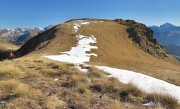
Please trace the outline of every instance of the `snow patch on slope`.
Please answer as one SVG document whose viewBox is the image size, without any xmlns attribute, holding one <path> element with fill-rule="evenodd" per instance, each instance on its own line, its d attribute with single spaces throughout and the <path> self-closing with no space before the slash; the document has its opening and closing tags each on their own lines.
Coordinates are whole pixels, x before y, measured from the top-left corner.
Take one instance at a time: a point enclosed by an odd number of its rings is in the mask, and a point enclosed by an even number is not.
<svg viewBox="0 0 180 109">
<path fill-rule="evenodd" d="M 118 79 L 120 81 L 125 84 L 132 84 L 134 85 L 141 90 L 148 93 L 155 93 L 160 94 L 167 95 L 167 94 L 177 99 L 180 104 L 180 87 L 177 86 L 169 83 L 152 77 L 139 73 L 131 71 L 125 70 L 114 68 L 107 67 L 101 66 L 95 66 L 98 68 L 102 70 L 111 74 L 110 77 L 114 77 Z"/>
<path fill-rule="evenodd" d="M 46 56 L 45 57 L 55 60 L 59 61 L 72 63 L 79 64 L 83 64 L 85 62 L 89 62 L 90 60 L 90 56 L 97 56 L 97 54 L 93 53 L 85 53 L 91 51 L 91 49 L 96 49 L 99 47 L 95 46 L 92 46 L 89 44 L 96 43 L 96 39 L 93 35 L 87 36 L 86 36 L 79 34 L 80 35 L 76 35 L 76 37 L 78 41 L 77 46 L 75 47 L 71 47 L 73 48 L 69 51 L 63 52 L 60 53 L 60 55 L 56 55 Z M 77 32 L 80 26 L 81 28 L 81 25 L 90 24 L 90 22 L 79 20 L 75 21 L 74 20 L 74 24 L 73 28 L 74 26 L 73 32 Z"/>
<path fill-rule="evenodd" d="M 98 56 L 94 53 L 89 53 L 89 54 L 85 52 L 92 50 L 90 49 L 98 49 L 96 48 L 98 47 L 89 45 L 92 43 L 96 43 L 96 39 L 93 35 L 89 36 L 78 35 L 76 36 L 79 41 L 78 42 L 76 47 L 71 47 L 73 48 L 69 51 L 63 52 L 62 51 L 60 55 L 45 56 L 45 57 L 55 60 L 59 61 L 72 63 L 81 64 L 85 62 L 89 62 L 90 58 L 90 56 Z"/>
<path fill-rule="evenodd" d="M 120 81 L 126 84 L 130 84 L 129 83 L 134 85 L 141 90 L 146 92 L 149 93 L 167 94 L 177 99 L 179 104 L 180 102 L 180 87 L 174 85 L 166 82 L 149 76 L 139 73 L 121 69 L 113 68 L 102 66 L 94 66 L 106 72 L 110 73 L 110 77 L 115 77 Z M 89 36 L 85 36 L 80 34 L 76 36 L 78 41 L 77 46 L 72 48 L 71 50 L 66 52 L 62 52 L 61 55 L 55 56 L 44 56 L 46 57 L 54 60 L 72 63 L 76 64 L 78 68 L 79 69 L 84 72 L 85 72 L 89 71 L 85 69 L 81 69 L 80 64 L 84 64 L 84 62 L 89 62 L 90 60 L 90 56 L 97 56 L 97 55 L 92 53 L 88 54 L 87 55 L 86 51 L 90 51 L 91 49 L 95 49 L 99 48 L 95 46 L 90 46 L 90 43 L 96 43 L 96 39 L 93 35 Z M 73 32 L 77 32 L 80 26 L 84 24 L 89 24 L 91 23 L 80 21 L 76 21 L 74 24 L 74 28 Z"/>
<path fill-rule="evenodd" d="M 85 25 L 91 23 L 86 21 L 80 20 L 76 20 L 78 21 L 74 21 L 74 25 L 73 28 L 75 29 L 72 31 L 76 33 L 78 30 L 80 26 L 81 28 L 81 25 Z"/>
</svg>

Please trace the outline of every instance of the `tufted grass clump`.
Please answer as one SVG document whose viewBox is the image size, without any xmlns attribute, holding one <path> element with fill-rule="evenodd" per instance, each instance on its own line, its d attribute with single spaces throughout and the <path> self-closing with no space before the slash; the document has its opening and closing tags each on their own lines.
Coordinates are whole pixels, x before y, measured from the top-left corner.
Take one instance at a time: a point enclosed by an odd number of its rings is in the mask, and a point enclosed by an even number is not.
<svg viewBox="0 0 180 109">
<path fill-rule="evenodd" d="M 163 107 L 167 109 L 177 109 L 178 105 L 177 100 L 171 96 L 169 95 L 165 95 L 155 94 L 151 94 L 147 96 L 146 99 L 148 101 L 152 101 L 156 102 L 156 103 L 161 105 Z"/>
<path fill-rule="evenodd" d="M 16 80 L 10 79 L 12 80 L 6 80 L 0 81 L 0 96 L 1 94 L 0 98 L 1 97 L 0 99 L 3 100 L 8 100 L 15 97 L 27 95 L 29 92 L 29 87 L 26 85 Z"/>
<path fill-rule="evenodd" d="M 56 71 L 52 69 L 44 69 L 39 72 L 40 73 L 48 77 L 54 77 L 59 75 L 61 74 Z"/>
<path fill-rule="evenodd" d="M 119 86 L 119 85 L 113 82 L 106 79 L 96 79 L 98 80 L 93 80 L 92 85 L 89 87 L 96 91 L 106 93 L 112 93 L 119 92 L 120 87 Z"/>
<path fill-rule="evenodd" d="M 15 78 L 19 77 L 23 75 L 23 73 L 19 71 L 19 69 L 14 66 L 10 65 L 0 65 L 0 78 L 1 80 L 6 79 Z"/>
</svg>

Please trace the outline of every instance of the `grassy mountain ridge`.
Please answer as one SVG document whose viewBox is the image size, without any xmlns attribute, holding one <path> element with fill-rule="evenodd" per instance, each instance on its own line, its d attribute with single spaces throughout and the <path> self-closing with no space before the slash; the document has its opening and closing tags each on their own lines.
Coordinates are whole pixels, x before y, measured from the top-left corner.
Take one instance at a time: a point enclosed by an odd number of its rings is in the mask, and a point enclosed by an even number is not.
<svg viewBox="0 0 180 109">
<path fill-rule="evenodd" d="M 91 50 L 99 56 L 97 57 L 91 57 L 90 63 L 95 64 L 104 65 L 136 71 L 144 73 L 154 77 L 157 77 L 166 80 L 168 79 L 160 73 L 156 75 L 156 72 L 166 72 L 163 74 L 168 74 L 169 72 L 163 70 L 168 69 L 173 70 L 173 75 L 179 75 L 175 72 L 180 69 L 176 66 L 180 64 L 160 46 L 152 35 L 152 31 L 144 25 L 131 20 L 113 20 L 89 19 L 86 21 L 94 21 L 92 22 L 100 21 L 104 21 L 99 23 L 91 23 L 87 25 L 82 25 L 80 29 L 79 29 L 77 33 L 73 33 L 73 28 L 74 22 L 78 19 L 72 20 L 63 24 L 56 25 L 56 26 L 34 37 L 26 43 L 19 49 L 15 53 L 16 57 L 27 56 L 39 56 L 52 55 L 59 54 L 59 52 L 69 51 L 72 47 L 76 45 L 77 42 L 76 35 L 79 34 L 87 35 L 88 36 L 93 34 L 97 39 L 97 43 L 95 44 L 98 48 L 98 50 Z M 174 77 L 177 78 L 180 76 L 170 76 L 168 81 L 170 82 L 174 81 Z M 179 84 L 179 80 L 177 80 L 175 84 Z M 157 68 L 157 71 L 153 70 Z M 81 18 L 77 20 L 82 20 Z"/>
<path fill-rule="evenodd" d="M 150 75 L 150 76 L 157 77 L 162 79 L 167 80 L 166 76 L 160 73 L 156 74 L 157 72 L 161 72 L 167 74 L 171 71 L 165 71 L 165 69 L 169 69 L 173 70 L 173 75 L 169 77 L 168 81 L 170 82 L 174 81 L 174 78 L 178 78 L 176 71 L 179 71 L 179 68 L 176 66 L 180 64 L 170 55 L 157 43 L 155 39 L 152 35 L 151 30 L 144 25 L 130 20 L 113 20 L 89 19 L 86 21 L 104 21 L 100 23 L 91 23 L 87 25 L 82 25 L 80 29 L 79 29 L 77 33 L 73 33 L 73 27 L 74 23 L 77 19 L 76 20 L 72 20 L 63 24 L 60 24 L 34 37 L 26 43 L 18 50 L 14 53 L 17 57 L 26 56 L 38 56 L 52 55 L 59 54 L 59 52 L 69 51 L 72 47 L 76 45 L 77 42 L 76 35 L 79 34 L 87 35 L 88 36 L 93 34 L 97 39 L 97 43 L 94 45 L 98 46 L 98 50 L 91 50 L 99 56 L 97 57 L 91 57 L 90 63 L 95 64 L 104 65 L 131 70 L 139 72 Z M 175 84 L 179 84 L 179 80 L 177 80 Z M 131 32 L 131 28 L 134 28 Z M 157 69 L 158 70 L 152 70 Z"/>
<path fill-rule="evenodd" d="M 19 48 L 18 46 L 11 43 L 5 40 L 1 39 L 0 40 L 1 45 L 0 43 L 0 49 L 10 49 L 15 50 Z"/>
<path fill-rule="evenodd" d="M 126 20 L 120 20 L 116 19 L 115 21 L 119 23 L 121 25 L 126 25 L 124 26 L 129 27 L 125 30 L 127 31 L 129 35 L 128 37 L 130 38 L 138 44 L 141 48 L 142 49 L 146 52 L 156 57 L 166 59 L 168 60 L 170 57 L 172 59 L 162 47 L 162 46 L 159 45 L 156 40 L 153 36 L 152 30 L 151 30 L 144 25 L 139 23 L 134 22 L 136 21 Z M 54 29 L 50 29 L 52 30 L 39 35 L 35 38 L 34 38 L 22 47 L 24 47 L 28 45 L 28 48 L 31 49 L 35 47 L 35 49 L 43 48 L 41 47 L 35 46 L 38 45 L 40 45 L 41 42 L 48 40 L 48 38 L 57 37 L 63 34 L 67 34 L 67 32 L 69 36 L 71 36 L 75 35 L 70 32 L 72 31 L 62 31 L 60 30 L 64 28 L 72 30 L 67 25 L 71 25 L 72 24 L 71 22 L 75 20 L 71 20 L 69 21 L 68 21 L 64 24 L 60 26 L 60 25 L 55 27 Z M 33 45 L 32 43 L 31 46 L 29 46 L 33 39 L 35 39 L 36 41 L 33 41 L 34 44 L 34 47 L 30 47 Z M 109 20 L 103 20 L 106 22 L 116 22 Z M 102 19 L 95 19 L 96 20 L 94 21 L 99 21 Z M 60 32 L 62 32 L 62 34 L 56 34 Z M 91 19 L 91 20 L 95 20 L 93 19 Z M 37 42 L 37 38 L 38 40 L 38 42 Z M 31 52 L 31 51 L 32 50 L 28 51 Z M 39 40 L 38 37 L 40 38 Z M 20 55 L 22 54 L 17 54 Z M 41 45 L 43 45 L 42 43 Z M 46 46 L 45 44 L 44 46 Z M 52 47 L 54 47 L 53 45 Z M 22 48 L 21 50 L 23 50 Z M 24 50 L 26 50 L 25 48 Z M 66 28 L 65 26 L 66 25 Z M 57 31 L 59 32 L 56 32 Z M 35 43 L 36 42 L 36 44 Z"/>
<path fill-rule="evenodd" d="M 156 41 L 152 35 L 151 31 L 145 25 L 129 20 L 121 20 L 85 19 L 85 21 L 92 22 L 96 22 L 81 26 L 76 33 L 73 32 L 74 28 L 73 27 L 75 22 L 83 19 L 74 19 L 62 24 L 57 25 L 49 30 L 45 31 L 29 40 L 19 49 L 14 52 L 17 58 L 12 61 L 7 60 L 0 62 L 0 102 L 3 101 L 6 103 L 6 108 L 28 108 L 39 109 L 43 108 L 52 109 L 61 109 L 65 108 L 70 109 L 132 109 L 136 108 L 141 109 L 146 108 L 141 105 L 150 101 L 155 101 L 159 103 L 155 108 L 158 109 L 174 109 L 178 108 L 177 101 L 171 97 L 163 95 L 149 94 L 142 92 L 130 84 L 126 85 L 122 84 L 115 78 L 108 78 L 108 74 L 105 72 L 92 67 L 86 67 L 90 71 L 87 73 L 82 73 L 72 63 L 64 63 L 50 60 L 42 56 L 53 55 L 57 55 L 61 52 L 69 51 L 72 47 L 76 46 L 78 41 L 76 35 L 81 34 L 89 36 L 92 35 L 96 37 L 98 41 L 94 45 L 99 48 L 89 51 L 97 54 L 97 57 L 92 56 L 88 64 L 108 66 L 140 72 L 142 73 L 168 82 L 180 86 L 179 76 L 180 72 L 179 63 L 162 48 Z M 104 21 L 102 22 L 97 22 L 98 21 Z"/>
<path fill-rule="evenodd" d="M 40 34 L 35 37 L 34 37 L 26 43 L 18 50 L 16 51 L 16 55 L 19 57 L 23 56 L 29 53 L 31 54 L 32 53 L 43 55 L 44 54 L 58 54 L 59 52 L 69 50 L 76 42 L 76 38 L 75 38 L 73 33 L 72 32 L 72 28 L 70 24 L 60 24 Z"/>
</svg>

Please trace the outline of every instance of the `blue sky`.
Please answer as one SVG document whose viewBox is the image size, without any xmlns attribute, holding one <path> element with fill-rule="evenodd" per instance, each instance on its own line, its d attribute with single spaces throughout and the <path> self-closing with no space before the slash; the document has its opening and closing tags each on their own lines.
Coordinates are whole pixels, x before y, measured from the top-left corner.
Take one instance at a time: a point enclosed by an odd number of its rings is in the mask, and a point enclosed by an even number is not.
<svg viewBox="0 0 180 109">
<path fill-rule="evenodd" d="M 180 0 L 0 0 L 0 28 L 6 28 L 29 27 L 31 28 L 36 27 L 45 27 L 51 24 L 55 25 L 63 23 L 68 20 L 75 18 L 93 18 L 114 19 L 118 18 L 135 20 L 135 21 L 146 24 L 147 26 L 156 25 L 160 25 L 167 22 L 176 25 L 180 26 Z"/>
</svg>

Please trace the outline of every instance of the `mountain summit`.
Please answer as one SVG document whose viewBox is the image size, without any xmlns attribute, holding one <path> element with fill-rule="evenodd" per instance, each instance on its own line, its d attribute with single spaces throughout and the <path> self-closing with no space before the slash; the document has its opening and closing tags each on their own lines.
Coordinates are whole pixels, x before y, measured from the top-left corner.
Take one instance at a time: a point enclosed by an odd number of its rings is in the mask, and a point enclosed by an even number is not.
<svg viewBox="0 0 180 109">
<path fill-rule="evenodd" d="M 16 54 L 18 57 L 28 54 L 26 53 L 31 53 L 32 51 L 36 52 L 47 53 L 51 54 L 66 51 L 72 47 L 73 46 L 75 46 L 77 40 L 75 36 L 77 34 L 93 35 L 97 38 L 98 42 L 99 43 L 95 43 L 99 46 L 100 50 L 101 51 L 97 51 L 101 57 L 96 60 L 94 57 L 95 61 L 105 61 L 104 59 L 109 58 L 117 58 L 116 60 L 120 59 L 124 57 L 128 56 L 128 58 L 137 59 L 137 57 L 143 57 L 145 58 L 142 54 L 156 57 L 160 59 L 167 60 L 174 60 L 157 42 L 155 38 L 153 36 L 153 32 L 151 29 L 140 23 L 138 23 L 132 20 L 126 20 L 118 19 L 114 20 L 92 19 L 74 19 L 76 20 L 71 20 L 66 22 L 66 23 L 58 25 L 34 37 L 26 43 L 18 50 L 17 49 Z M 95 23 L 91 23 L 88 25 L 83 25 L 79 31 L 76 34 L 72 32 L 72 28 L 75 22 L 80 20 L 82 20 L 91 22 L 95 22 Z M 105 54 L 109 54 L 107 56 L 103 55 Z M 97 22 L 99 22 L 102 21 L 101 23 L 96 23 Z M 98 60 L 101 58 L 102 58 L 102 60 Z"/>
<path fill-rule="evenodd" d="M 166 23 L 161 25 L 160 26 L 161 30 L 163 28 L 170 28 L 175 26 L 169 23 Z"/>
<path fill-rule="evenodd" d="M 155 26 L 150 26 L 150 28 L 154 31 L 154 35 L 159 43 L 163 45 L 169 45 L 174 44 L 180 46 L 180 26 L 175 26 L 169 23 L 165 23 L 165 24 L 159 26 L 161 27 Z"/>
<path fill-rule="evenodd" d="M 153 103 L 153 107 L 158 103 L 163 104 L 168 98 L 168 107 L 176 106 L 177 103 L 180 103 L 180 87 L 178 87 L 180 83 L 179 76 L 179 62 L 166 52 L 153 36 L 153 31 L 143 24 L 130 20 L 114 19 L 116 20 L 94 19 L 89 19 L 74 19 L 53 27 L 41 33 L 27 41 L 27 42 L 18 49 L 13 52 L 17 58 L 12 61 L 6 60 L 2 62 L 2 69 L 6 64 L 14 65 L 14 68 L 18 67 L 16 71 L 19 73 L 12 74 L 10 69 L 8 73 L 4 73 L 4 69 L 1 70 L 2 74 L 2 79 L 4 79 L 1 85 L 2 99 L 7 101 L 6 106 L 12 106 L 12 102 L 22 106 L 19 104 L 25 104 L 23 108 L 32 107 L 31 103 L 36 103 L 33 108 L 46 107 L 51 106 L 51 108 L 61 108 L 62 106 L 69 109 L 74 108 L 89 109 L 104 108 L 109 107 L 106 109 L 116 108 L 117 105 L 111 104 L 115 101 L 118 103 L 133 103 L 130 105 L 138 105 L 137 109 Z M 7 78 L 13 78 L 12 84 L 14 82 L 14 76 L 22 83 L 15 91 L 16 92 L 4 90 L 4 86 L 8 85 L 10 84 L 5 84 Z M 13 95 L 6 95 L 10 92 L 17 95 L 23 95 L 24 90 L 19 93 L 19 89 L 24 89 L 24 86 L 28 92 L 25 96 L 14 96 L 13 94 L 14 99 L 8 99 Z M 123 86 L 129 84 L 131 84 L 128 90 Z M 149 97 L 156 97 L 150 102 L 149 101 Z M 165 96 L 163 95 L 168 95 L 173 96 L 170 98 Z M 19 100 L 14 102 L 13 102 L 15 98 Z M 3 58 L 9 58 L 4 56 L 0 55 Z M 152 96 L 154 93 L 158 95 Z M 155 101 L 157 97 L 159 101 Z M 173 103 L 169 104 L 173 99 Z M 145 91 L 147 94 L 143 95 Z M 38 101 L 41 101 L 40 105 Z M 54 103 L 52 105 L 48 103 Z M 9 50 L 7 53 L 12 51 Z M 118 106 L 117 108 L 122 108 Z"/>
</svg>

